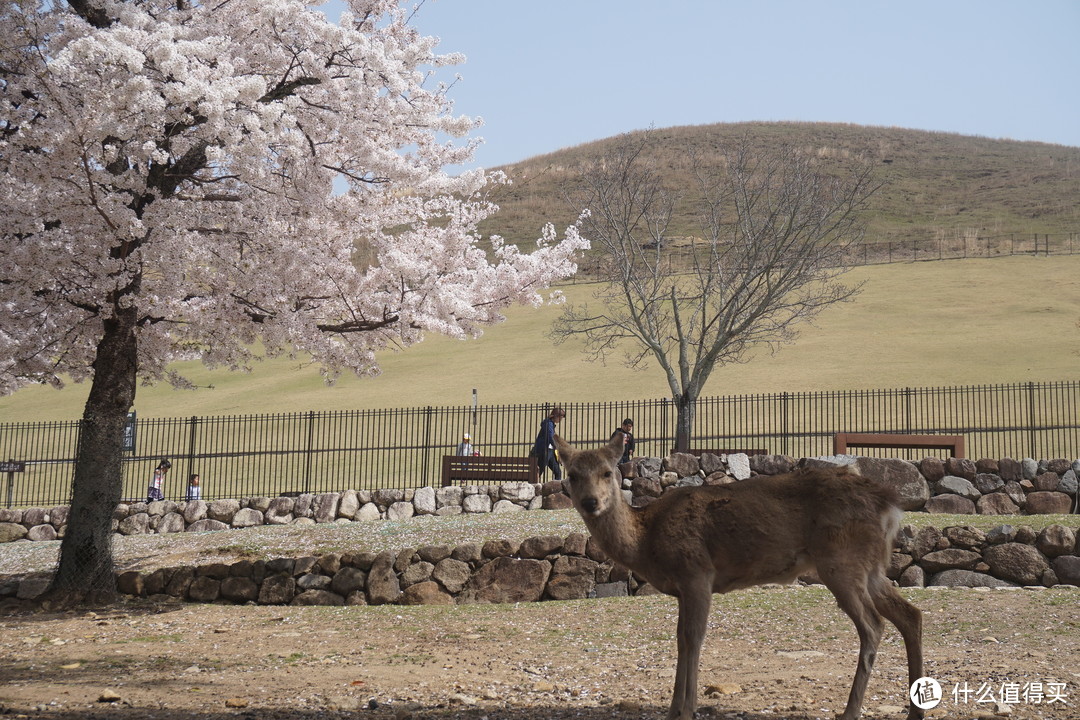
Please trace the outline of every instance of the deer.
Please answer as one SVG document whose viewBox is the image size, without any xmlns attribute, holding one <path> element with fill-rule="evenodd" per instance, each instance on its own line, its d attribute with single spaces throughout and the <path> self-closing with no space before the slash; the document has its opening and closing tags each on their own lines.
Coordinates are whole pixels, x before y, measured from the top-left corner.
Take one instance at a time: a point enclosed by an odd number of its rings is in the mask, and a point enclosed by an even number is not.
<svg viewBox="0 0 1080 720">
<path fill-rule="evenodd" d="M 910 686 L 922 677 L 922 612 L 902 597 L 885 572 L 902 515 L 893 490 L 838 465 L 835 469 L 804 468 L 774 477 L 762 475 L 730 484 L 670 488 L 654 501 L 639 508 L 628 504 L 622 492 L 618 462 L 624 449 L 621 436 L 597 449 L 578 450 L 556 435 L 555 442 L 565 468 L 565 484 L 574 505 L 595 541 L 611 560 L 633 572 L 661 592 L 678 598 L 677 661 L 673 696 L 667 716 L 668 720 L 691 720 L 696 709 L 699 662 L 713 595 L 768 583 L 787 584 L 814 570 L 855 626 L 859 639 L 859 659 L 842 720 L 856 720 L 861 712 L 863 700 L 883 630 L 883 617 L 898 629 L 904 641 Z M 924 712 L 912 701 L 907 720 L 920 720 Z"/>
</svg>

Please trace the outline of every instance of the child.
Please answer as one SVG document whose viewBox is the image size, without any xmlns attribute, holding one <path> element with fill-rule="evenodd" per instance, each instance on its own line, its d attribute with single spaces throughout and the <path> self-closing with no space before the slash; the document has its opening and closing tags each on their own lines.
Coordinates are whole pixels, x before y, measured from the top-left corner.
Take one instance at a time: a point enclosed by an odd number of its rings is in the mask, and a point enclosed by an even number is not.
<svg viewBox="0 0 1080 720">
<path fill-rule="evenodd" d="M 186 500 L 192 501 L 201 499 L 201 495 L 200 478 L 198 474 L 192 474 L 189 479 Z"/>
<path fill-rule="evenodd" d="M 167 459 L 162 458 L 155 469 L 148 490 L 147 503 L 164 500 L 163 487 L 165 476 L 171 467 L 171 462 Z"/>
</svg>

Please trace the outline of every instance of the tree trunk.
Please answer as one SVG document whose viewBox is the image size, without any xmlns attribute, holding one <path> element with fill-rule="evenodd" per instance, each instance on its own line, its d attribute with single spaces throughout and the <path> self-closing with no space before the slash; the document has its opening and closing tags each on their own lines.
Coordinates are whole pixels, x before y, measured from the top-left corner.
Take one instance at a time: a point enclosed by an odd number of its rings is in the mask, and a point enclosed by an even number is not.
<svg viewBox="0 0 1080 720">
<path fill-rule="evenodd" d="M 74 473 L 71 509 L 65 534 L 61 543 L 59 565 L 45 598 L 66 605 L 106 600 L 115 596 L 116 591 L 113 565 L 111 520 L 122 493 L 122 445 L 127 413 L 133 404 L 136 390 L 137 346 L 135 331 L 136 308 L 117 309 L 115 316 L 106 321 L 95 359 L 93 380 L 84 411 Z"/>
<path fill-rule="evenodd" d="M 675 436 L 675 452 L 685 452 L 689 451 L 696 404 L 696 397 L 692 397 L 686 393 L 674 397 L 677 412 Z"/>
</svg>

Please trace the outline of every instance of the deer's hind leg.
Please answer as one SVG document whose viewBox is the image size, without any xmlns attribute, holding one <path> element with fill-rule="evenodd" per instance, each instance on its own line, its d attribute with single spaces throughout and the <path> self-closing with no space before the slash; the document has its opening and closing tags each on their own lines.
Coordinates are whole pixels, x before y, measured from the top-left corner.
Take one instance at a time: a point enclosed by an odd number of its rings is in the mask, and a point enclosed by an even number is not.
<svg viewBox="0 0 1080 720">
<path fill-rule="evenodd" d="M 922 628 L 922 614 L 919 609 L 904 599 L 888 579 L 878 573 L 871 581 L 870 590 L 876 610 L 898 629 L 904 641 L 908 668 L 908 688 L 923 675 Z M 917 720 L 923 717 L 924 712 L 912 703 L 909 707 L 908 719 Z"/>
<path fill-rule="evenodd" d="M 846 706 L 840 720 L 856 720 L 860 714 L 866 689 L 876 656 L 883 629 L 883 621 L 869 592 L 867 574 L 861 568 L 856 572 L 818 567 L 819 576 L 835 597 L 839 606 L 852 620 L 855 625 L 860 641 L 859 660 Z"/>
</svg>

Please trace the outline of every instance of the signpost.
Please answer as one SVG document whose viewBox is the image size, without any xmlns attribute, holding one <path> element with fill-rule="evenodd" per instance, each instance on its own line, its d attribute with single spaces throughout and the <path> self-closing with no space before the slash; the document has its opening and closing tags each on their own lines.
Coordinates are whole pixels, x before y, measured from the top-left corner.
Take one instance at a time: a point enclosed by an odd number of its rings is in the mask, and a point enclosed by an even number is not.
<svg viewBox="0 0 1080 720">
<path fill-rule="evenodd" d="M 20 473 L 25 472 L 25 463 L 13 460 L 5 461 L 0 461 L 0 473 L 6 472 L 8 476 L 7 495 L 7 507 L 11 508 L 13 504 L 13 495 L 14 477 L 15 473 Z"/>
</svg>

